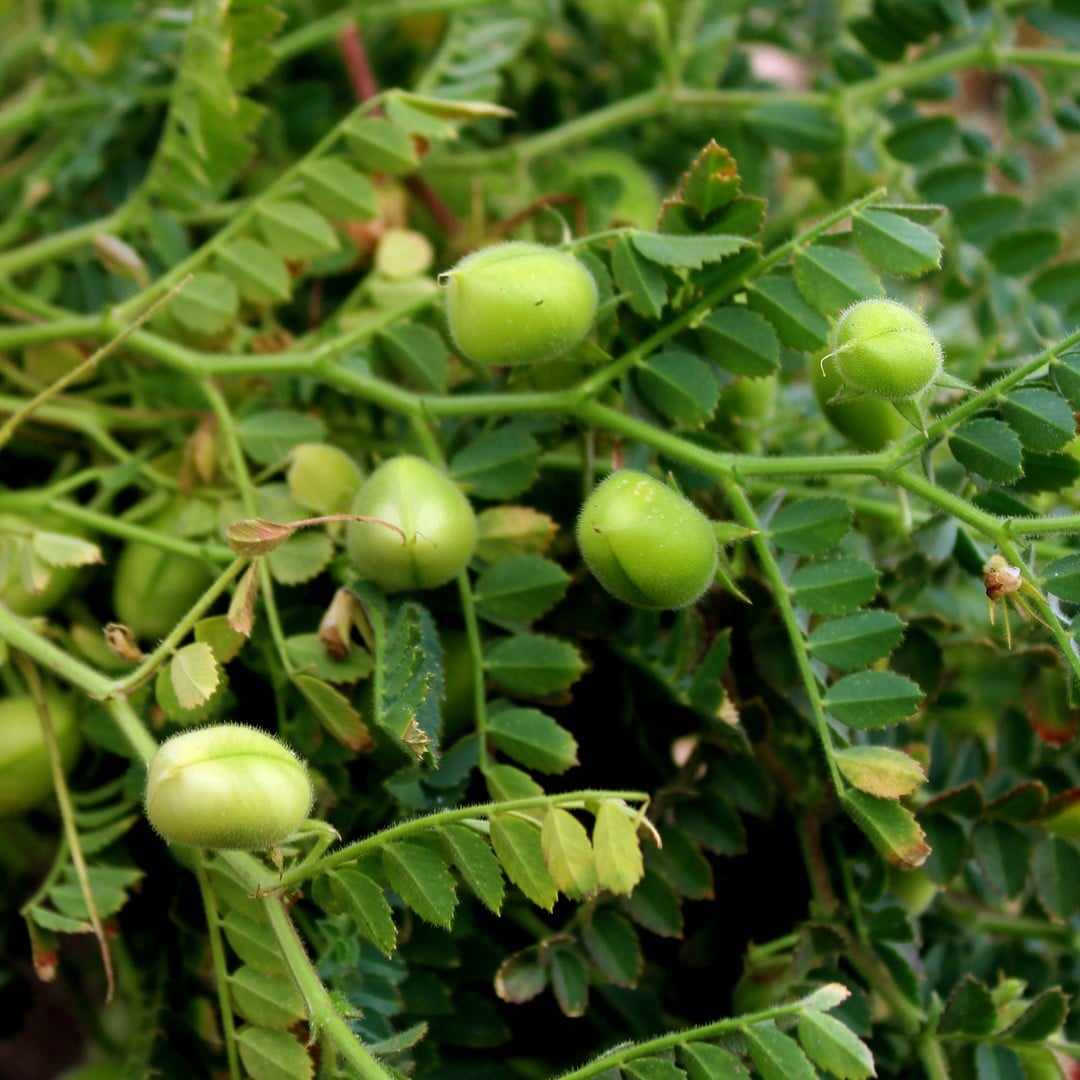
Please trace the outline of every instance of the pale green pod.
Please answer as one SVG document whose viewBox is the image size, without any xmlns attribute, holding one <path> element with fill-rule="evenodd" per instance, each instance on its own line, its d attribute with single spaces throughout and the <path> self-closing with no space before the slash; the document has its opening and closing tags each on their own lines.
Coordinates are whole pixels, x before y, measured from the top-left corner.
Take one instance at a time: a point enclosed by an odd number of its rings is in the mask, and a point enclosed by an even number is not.
<svg viewBox="0 0 1080 1080">
<path fill-rule="evenodd" d="M 585 503 L 577 521 L 577 540 L 582 554 L 591 572 L 608 592 L 628 604 L 656 610 L 681 608 L 697 601 L 713 581 L 718 561 L 718 542 L 712 524 L 700 510 L 684 496 L 647 474 L 627 470 L 614 473 L 596 487 Z"/>
<path fill-rule="evenodd" d="M 911 399 L 921 394 L 940 373 L 943 361 L 942 347 L 925 321 L 915 312 L 898 302 L 889 299 L 873 298 L 855 304 L 843 312 L 834 328 L 833 349 L 836 365 L 842 380 L 851 389 L 878 397 L 895 400 Z"/>
<path fill-rule="evenodd" d="M 270 735 L 247 725 L 228 723 L 198 728 L 180 733 L 162 744 L 149 766 L 145 802 L 146 815 L 157 832 L 168 842 L 207 848 L 257 850 L 278 844 L 299 828 L 309 814 L 313 798 L 313 788 L 304 763 L 294 752 Z"/>
<path fill-rule="evenodd" d="M 475 515 L 466 496 L 445 473 L 418 457 L 403 455 L 383 463 L 363 483 L 352 506 L 352 513 L 377 520 L 350 523 L 347 528 L 348 551 L 358 572 L 388 592 L 433 589 L 453 579 L 467 564 L 475 548 L 478 529 Z"/>
<path fill-rule="evenodd" d="M 593 277 L 573 255 L 542 245 L 523 242 L 509 242 L 485 248 L 462 259 L 454 268 L 439 277 L 446 288 L 446 318 L 455 345 L 462 354 L 482 364 L 513 365 L 548 361 L 565 353 L 585 337 L 595 320 L 598 295 Z"/>
<path fill-rule="evenodd" d="M 39 716 L 34 700 L 29 694 L 0 699 L 0 818 L 18 814 L 39 804 L 53 792 L 53 776 Z M 68 771 L 74 763 L 81 747 L 81 735 L 74 711 L 68 700 L 50 691 L 47 697 L 49 712 L 64 771 Z"/>
</svg>

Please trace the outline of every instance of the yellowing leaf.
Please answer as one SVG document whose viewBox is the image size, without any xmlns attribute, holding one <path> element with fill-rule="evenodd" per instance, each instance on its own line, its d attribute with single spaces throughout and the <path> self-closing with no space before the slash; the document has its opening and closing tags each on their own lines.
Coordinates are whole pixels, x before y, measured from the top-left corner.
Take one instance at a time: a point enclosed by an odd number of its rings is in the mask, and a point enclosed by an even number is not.
<svg viewBox="0 0 1080 1080">
<path fill-rule="evenodd" d="M 599 884 L 614 893 L 630 893 L 644 874 L 643 860 L 635 821 L 627 812 L 628 808 L 621 801 L 609 800 L 601 803 L 597 811 L 593 834 L 593 840 Z"/>
<path fill-rule="evenodd" d="M 170 664 L 170 679 L 179 704 L 185 710 L 193 709 L 209 700 L 219 682 L 219 672 L 211 647 L 202 641 L 183 646 L 174 656 Z"/>
<path fill-rule="evenodd" d="M 541 830 L 541 841 L 545 865 L 559 889 L 571 898 L 578 899 L 594 894 L 598 886 L 596 859 L 587 833 L 581 822 L 565 809 L 553 806 L 549 808 L 544 818 Z"/>
<path fill-rule="evenodd" d="M 842 775 L 855 787 L 870 794 L 885 798 L 896 798 L 910 794 L 926 781 L 926 775 L 921 765 L 903 752 L 885 747 L 859 746 L 840 750 L 834 756 Z"/>
<path fill-rule="evenodd" d="M 231 599 L 227 616 L 229 627 L 246 637 L 250 637 L 254 623 L 254 606 L 259 586 L 259 563 L 253 562 L 243 574 Z"/>
<path fill-rule="evenodd" d="M 101 550 L 94 544 L 81 538 L 68 535 L 42 531 L 35 531 L 30 542 L 35 555 L 43 562 L 52 567 L 78 567 L 104 562 Z"/>
</svg>

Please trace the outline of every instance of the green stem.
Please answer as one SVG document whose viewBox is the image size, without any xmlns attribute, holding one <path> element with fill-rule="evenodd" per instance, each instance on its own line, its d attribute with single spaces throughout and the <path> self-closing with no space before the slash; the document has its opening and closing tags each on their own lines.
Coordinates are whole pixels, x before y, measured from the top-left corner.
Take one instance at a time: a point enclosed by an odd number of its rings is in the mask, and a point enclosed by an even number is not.
<svg viewBox="0 0 1080 1080">
<path fill-rule="evenodd" d="M 481 635 L 468 570 L 462 570 L 457 578 L 462 613 L 472 666 L 474 714 L 478 753 L 478 766 L 482 774 L 486 773 L 489 766 L 487 699 Z"/>
<path fill-rule="evenodd" d="M 602 1054 L 586 1065 L 559 1075 L 559 1080 L 586 1080 L 591 1077 L 616 1073 L 619 1067 L 641 1057 L 658 1054 L 695 1041 L 710 1041 L 729 1033 L 744 1031 L 750 1026 L 798 1014 L 806 1009 L 805 999 L 800 1000 L 754 1013 L 689 1028 L 632 1044 L 625 1048 Z"/>
<path fill-rule="evenodd" d="M 944 1050 L 936 1036 L 926 1033 L 918 1040 L 919 1052 L 928 1080 L 950 1080 L 950 1071 Z"/>
<path fill-rule="evenodd" d="M 318 975 L 292 922 L 288 917 L 281 899 L 271 896 L 263 899 L 262 905 L 282 954 L 307 1006 L 312 1030 L 326 1036 L 340 1054 L 362 1080 L 388 1080 L 390 1075 L 356 1037 L 335 1007 L 324 985 Z"/>
<path fill-rule="evenodd" d="M 88 244 L 98 235 L 120 231 L 126 219 L 127 210 L 123 208 L 112 214 L 48 236 L 0 255 L 0 278 L 10 276 L 26 268 L 60 259 Z M 2 340 L 0 333 L 0 347 L 4 347 Z"/>
<path fill-rule="evenodd" d="M 790 599 L 789 589 L 770 547 L 767 534 L 742 489 L 733 483 L 726 483 L 723 488 L 738 521 L 755 531 L 749 540 L 755 551 L 760 566 L 769 584 L 776 606 L 786 630 L 790 644 L 808 699 L 820 742 L 835 790 L 841 795 L 846 787 L 835 760 L 831 736 L 816 674 L 813 670 L 801 627 Z"/>
<path fill-rule="evenodd" d="M 388 827 L 370 836 L 325 855 L 318 861 L 288 870 L 282 875 L 260 881 L 256 887 L 263 892 L 291 889 L 308 879 L 335 867 L 356 860 L 371 850 L 377 850 L 390 842 L 462 821 L 489 817 L 496 814 L 557 806 L 582 806 L 588 803 L 609 800 L 620 800 L 626 802 L 647 802 L 649 796 L 644 792 L 615 790 L 611 791 L 589 789 L 551 795 L 534 796 L 518 799 L 492 802 L 430 813 Z"/>
<path fill-rule="evenodd" d="M 142 662 L 129 674 L 114 682 L 114 693 L 120 695 L 130 694 L 150 677 L 165 659 L 188 634 L 205 613 L 248 564 L 248 559 L 237 558 L 219 576 L 191 607 L 181 620 Z"/>
<path fill-rule="evenodd" d="M 128 700 L 123 697 L 117 697 L 106 701 L 105 705 L 118 728 L 135 751 L 138 758 L 148 765 L 158 750 L 158 744 L 139 718 Z"/>
<path fill-rule="evenodd" d="M 232 1006 L 219 912 L 216 900 L 205 865 L 206 855 L 202 850 L 195 854 L 194 865 L 207 923 L 208 934 L 217 987 L 219 1011 L 226 1049 L 230 1080 L 240 1080 L 241 1075 Z"/>
</svg>

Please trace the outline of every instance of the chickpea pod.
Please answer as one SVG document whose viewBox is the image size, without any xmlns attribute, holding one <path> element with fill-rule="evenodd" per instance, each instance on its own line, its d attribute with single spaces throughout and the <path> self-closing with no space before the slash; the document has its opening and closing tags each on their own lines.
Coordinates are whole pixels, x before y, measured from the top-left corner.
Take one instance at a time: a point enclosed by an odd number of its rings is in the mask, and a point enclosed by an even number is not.
<svg viewBox="0 0 1080 1080">
<path fill-rule="evenodd" d="M 714 529 L 706 516 L 682 495 L 647 474 L 628 470 L 614 473 L 598 485 L 583 505 L 577 524 L 577 540 L 585 562 L 600 584 L 617 598 L 635 606 L 652 609 L 673 609 L 690 605 L 699 599 L 714 579 L 718 558 L 718 543 Z"/>
<path fill-rule="evenodd" d="M 276 845 L 299 828 L 309 814 L 314 792 L 304 763 L 290 749 L 269 734 L 243 724 L 227 723 L 184 731 L 163 743 L 150 763 L 145 798 L 145 812 L 154 829 L 168 842 L 216 849 L 257 850 Z"/>
<path fill-rule="evenodd" d="M 453 341 L 460 352 L 480 364 L 515 365 L 548 361 L 565 353 L 584 338 L 594 323 L 597 305 L 596 283 L 582 264 L 570 254 L 535 243 L 507 242 L 482 249 L 464 258 L 452 269 L 439 277 L 446 289 L 446 317 Z"/>
</svg>

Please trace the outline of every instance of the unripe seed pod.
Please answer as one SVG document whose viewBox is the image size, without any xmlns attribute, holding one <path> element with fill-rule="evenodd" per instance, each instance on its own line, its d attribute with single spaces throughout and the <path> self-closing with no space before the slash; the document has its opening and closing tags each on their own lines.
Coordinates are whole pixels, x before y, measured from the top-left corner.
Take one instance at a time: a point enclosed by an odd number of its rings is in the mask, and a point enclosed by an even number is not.
<svg viewBox="0 0 1080 1080">
<path fill-rule="evenodd" d="M 347 528 L 348 551 L 359 573 L 389 592 L 435 588 L 453 579 L 472 557 L 477 538 L 477 520 L 468 499 L 446 474 L 422 459 L 406 454 L 383 463 L 363 483 L 352 506 L 352 513 L 378 520 L 373 522 L 351 522 Z M 399 532 L 379 522 L 396 526 Z"/>
<path fill-rule="evenodd" d="M 287 477 L 289 492 L 296 501 L 320 514 L 346 513 L 362 482 L 362 474 L 357 464 L 346 454 L 336 447 L 324 444 L 301 444 L 292 449 Z"/>
<path fill-rule="evenodd" d="M 940 372 L 943 360 L 941 345 L 924 320 L 916 313 L 902 304 L 892 300 L 876 298 L 862 301 L 847 309 L 838 320 L 833 333 L 833 348 L 837 368 L 844 383 L 853 389 L 878 397 L 896 400 L 912 399 L 925 390 Z"/>
<path fill-rule="evenodd" d="M 816 398 L 829 424 L 855 446 L 866 451 L 876 452 L 911 433 L 913 429 L 888 400 L 867 396 L 845 399 L 833 400 L 843 385 L 839 372 L 829 361 L 822 362 L 820 356 L 811 356 L 809 363 L 809 375 Z"/>
<path fill-rule="evenodd" d="M 577 524 L 577 541 L 587 565 L 603 587 L 617 598 L 632 605 L 656 610 L 680 608 L 697 601 L 714 579 L 718 557 L 718 542 L 711 522 L 688 499 L 647 474 L 627 470 L 616 472 L 599 484 L 583 505 Z"/>
<path fill-rule="evenodd" d="M 314 795 L 304 763 L 285 745 L 257 728 L 231 723 L 186 730 L 163 743 L 150 763 L 144 808 L 151 825 L 167 842 L 210 848 L 242 850 L 259 850 L 279 843 L 298 828 L 308 816 Z"/>
<path fill-rule="evenodd" d="M 20 695 L 0 700 L 0 818 L 18 814 L 39 804 L 53 792 L 53 780 L 48 751 L 36 705 L 31 695 Z M 47 696 L 49 713 L 64 771 L 69 770 L 78 756 L 81 745 L 81 736 L 74 712 L 68 700 L 50 692 Z"/>
<path fill-rule="evenodd" d="M 446 311 L 449 328 L 458 351 L 484 365 L 509 365 L 533 363 L 554 359 L 581 341 L 589 331 L 596 316 L 597 292 L 594 280 L 582 264 L 570 254 L 534 243 L 508 242 L 485 248 L 462 259 L 454 268 L 439 277 L 446 290 Z"/>
</svg>

